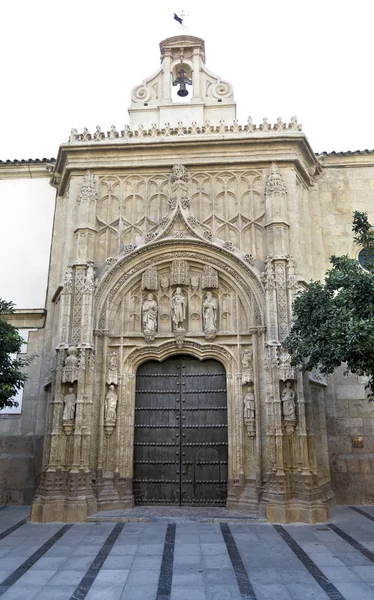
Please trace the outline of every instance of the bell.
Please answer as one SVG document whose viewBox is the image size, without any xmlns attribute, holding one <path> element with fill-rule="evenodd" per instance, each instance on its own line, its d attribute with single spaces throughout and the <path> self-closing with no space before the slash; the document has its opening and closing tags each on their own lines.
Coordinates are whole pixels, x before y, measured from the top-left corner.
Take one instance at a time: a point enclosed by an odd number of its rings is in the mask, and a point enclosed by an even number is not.
<svg viewBox="0 0 374 600">
<path fill-rule="evenodd" d="M 188 94 L 188 92 L 186 88 L 186 84 L 188 85 L 192 85 L 192 80 L 185 75 L 185 70 L 181 69 L 178 74 L 179 76 L 173 83 L 173 85 L 178 85 L 178 83 L 180 87 L 177 93 L 178 96 L 182 97 L 186 97 Z"/>
<path fill-rule="evenodd" d="M 178 90 L 177 95 L 181 97 L 186 97 L 188 94 L 188 92 L 186 88 L 185 83 L 181 83 L 180 85 L 180 89 Z"/>
</svg>

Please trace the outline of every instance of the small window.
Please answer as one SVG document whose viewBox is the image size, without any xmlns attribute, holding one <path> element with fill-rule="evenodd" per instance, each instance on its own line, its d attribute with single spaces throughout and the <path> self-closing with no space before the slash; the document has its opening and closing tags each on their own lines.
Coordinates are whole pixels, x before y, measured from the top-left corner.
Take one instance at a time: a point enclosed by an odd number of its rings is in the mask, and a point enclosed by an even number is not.
<svg viewBox="0 0 374 600">
<path fill-rule="evenodd" d="M 374 266 L 374 249 L 370 249 L 366 248 L 360 251 L 358 256 L 358 260 L 360 264 L 364 269 L 368 270 L 372 270 Z"/>
</svg>

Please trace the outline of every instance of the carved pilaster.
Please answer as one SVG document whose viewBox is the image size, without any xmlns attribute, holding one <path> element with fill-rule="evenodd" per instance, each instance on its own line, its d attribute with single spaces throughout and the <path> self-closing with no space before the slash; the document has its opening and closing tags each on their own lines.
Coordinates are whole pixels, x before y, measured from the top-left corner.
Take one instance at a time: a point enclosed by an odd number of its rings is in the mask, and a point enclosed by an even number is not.
<svg viewBox="0 0 374 600">
<path fill-rule="evenodd" d="M 287 220 L 287 206 L 286 202 L 287 196 L 287 190 L 281 173 L 274 162 L 270 167 L 265 187 L 266 217 L 267 248 L 268 254 L 281 255 L 287 255 L 289 252 L 289 226 Z"/>
<path fill-rule="evenodd" d="M 49 457 L 47 457 L 46 462 L 47 471 L 55 471 L 58 465 L 61 461 L 59 450 L 59 445 L 61 430 L 61 424 L 63 404 L 62 377 L 62 373 L 65 357 L 64 349 L 57 352 L 56 369 L 56 381 L 54 393 L 51 400 L 52 412 L 52 423 Z"/>
<path fill-rule="evenodd" d="M 263 281 L 266 293 L 266 314 L 267 332 L 268 342 L 274 342 L 278 340 L 278 325 L 277 310 L 276 293 L 275 276 L 272 256 L 268 256 L 265 261 L 265 270 L 262 276 L 262 281 Z"/>
</svg>

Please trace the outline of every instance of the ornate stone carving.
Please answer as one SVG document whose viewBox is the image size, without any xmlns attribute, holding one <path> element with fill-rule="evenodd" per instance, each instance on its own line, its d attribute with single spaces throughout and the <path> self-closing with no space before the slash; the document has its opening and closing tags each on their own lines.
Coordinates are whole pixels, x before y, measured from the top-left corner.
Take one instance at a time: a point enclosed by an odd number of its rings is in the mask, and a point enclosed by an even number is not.
<svg viewBox="0 0 374 600">
<path fill-rule="evenodd" d="M 110 385 L 109 390 L 107 394 L 105 399 L 104 412 L 104 424 L 105 434 L 109 436 L 113 431 L 116 424 L 117 416 L 117 411 L 118 395 L 115 389 L 114 385 Z"/>
<path fill-rule="evenodd" d="M 186 210 L 190 205 L 190 200 L 187 196 L 183 196 L 181 199 L 181 204 L 182 208 Z"/>
<path fill-rule="evenodd" d="M 248 347 L 242 351 L 241 359 L 242 361 L 242 384 L 253 382 L 254 377 L 253 368 L 253 351 L 252 347 Z"/>
<path fill-rule="evenodd" d="M 176 208 L 177 202 L 177 198 L 174 197 L 170 197 L 168 200 L 169 205 L 171 210 L 174 210 Z"/>
<path fill-rule="evenodd" d="M 182 181 L 187 182 L 188 180 L 188 173 L 187 169 L 184 165 L 180 164 L 177 164 L 172 166 L 172 172 L 170 176 L 170 180 L 173 184 L 174 183 L 178 181 Z"/>
<path fill-rule="evenodd" d="M 113 351 L 108 354 L 107 367 L 107 384 L 113 384 L 118 385 L 118 352 L 114 351 Z"/>
<path fill-rule="evenodd" d="M 88 170 L 84 178 L 82 186 L 79 194 L 77 198 L 77 203 L 78 205 L 82 203 L 89 202 L 96 202 L 97 198 L 97 188 L 96 190 L 97 184 L 96 177 Z"/>
<path fill-rule="evenodd" d="M 287 190 L 282 176 L 275 162 L 270 167 L 265 187 L 265 194 L 268 196 L 279 196 L 285 198 L 287 194 Z"/>
<path fill-rule="evenodd" d="M 235 248 L 234 249 L 234 244 L 230 241 L 225 241 L 223 245 L 223 247 L 227 250 L 231 252 L 233 252 Z"/>
<path fill-rule="evenodd" d="M 203 313 L 204 325 L 205 337 L 208 339 L 214 339 L 215 335 L 216 335 L 217 325 L 218 301 L 213 297 L 212 292 L 208 292 L 205 299 L 203 303 Z"/>
<path fill-rule="evenodd" d="M 125 254 L 127 254 L 133 251 L 137 248 L 137 245 L 135 244 L 126 244 L 123 250 Z M 153 233 L 150 237 L 151 240 L 154 236 L 154 234 Z"/>
<path fill-rule="evenodd" d="M 254 257 L 250 254 L 245 254 L 244 256 L 244 260 L 250 264 L 250 265 L 254 265 Z"/>
<path fill-rule="evenodd" d="M 169 281 L 169 277 L 165 275 L 164 275 L 160 277 L 160 286 L 162 290 L 163 291 L 164 291 L 168 290 L 170 282 Z"/>
<path fill-rule="evenodd" d="M 246 395 L 244 397 L 244 421 L 247 431 L 249 437 L 255 437 L 256 433 L 255 412 L 255 402 L 254 387 L 252 382 L 248 386 L 248 390 Z"/>
<path fill-rule="evenodd" d="M 72 383 L 78 379 L 79 362 L 78 355 L 78 349 L 74 346 L 70 346 L 68 349 L 68 355 L 65 360 L 65 364 L 63 368 L 62 377 L 62 382 L 68 382 Z"/>
<path fill-rule="evenodd" d="M 290 354 L 283 348 L 281 348 L 279 354 L 279 380 L 286 382 L 287 380 L 291 380 L 296 379 L 294 366 L 293 368 L 290 363 L 291 359 Z"/>
<path fill-rule="evenodd" d="M 87 268 L 85 280 L 85 292 L 93 292 L 95 288 L 95 265 L 93 261 L 88 261 L 87 266 Z"/>
<path fill-rule="evenodd" d="M 65 272 L 63 286 L 64 284 L 64 292 L 67 293 L 72 293 L 73 281 L 73 271 L 72 266 L 68 265 Z"/>
<path fill-rule="evenodd" d="M 157 233 L 153 231 L 148 231 L 145 237 L 145 242 L 147 243 L 153 240 L 157 235 Z"/>
<path fill-rule="evenodd" d="M 106 260 L 105 266 L 105 270 L 109 270 L 117 261 L 117 258 L 113 257 L 108 257 Z"/>
<path fill-rule="evenodd" d="M 200 277 L 198 273 L 194 273 L 191 275 L 190 282 L 191 286 L 193 290 L 194 291 L 198 290 L 200 282 Z"/>
<path fill-rule="evenodd" d="M 176 343 L 178 347 L 178 348 L 182 348 L 184 343 L 186 331 L 182 328 L 178 329 L 175 329 L 174 331 L 174 335 Z"/>
<path fill-rule="evenodd" d="M 187 260 L 173 260 L 171 268 L 171 285 L 189 285 L 189 266 Z"/>
<path fill-rule="evenodd" d="M 158 289 L 158 278 L 157 267 L 153 266 L 151 266 L 145 270 L 142 276 L 142 280 L 141 287 L 142 290 L 153 290 L 153 291 Z"/>
<path fill-rule="evenodd" d="M 219 287 L 218 274 L 216 270 L 212 267 L 208 265 L 204 265 L 203 269 L 202 280 L 202 289 L 216 289 Z"/>
<path fill-rule="evenodd" d="M 147 298 L 144 302 L 142 308 L 142 317 L 143 331 L 146 341 L 153 341 L 157 330 L 157 316 L 158 310 L 157 303 L 154 299 L 152 294 L 148 294 Z"/>
<path fill-rule="evenodd" d="M 187 311 L 187 298 L 183 295 L 180 287 L 178 287 L 175 292 L 172 298 L 171 305 L 173 328 L 177 330 L 184 329 Z"/>
</svg>

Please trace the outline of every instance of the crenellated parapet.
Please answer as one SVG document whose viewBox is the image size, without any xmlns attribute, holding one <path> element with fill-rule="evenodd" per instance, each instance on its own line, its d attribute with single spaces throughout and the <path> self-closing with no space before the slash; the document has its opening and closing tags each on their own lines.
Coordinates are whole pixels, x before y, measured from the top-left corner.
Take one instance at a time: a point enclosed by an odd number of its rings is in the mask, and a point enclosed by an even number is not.
<svg viewBox="0 0 374 600">
<path fill-rule="evenodd" d="M 182 136 L 217 136 L 228 135 L 244 137 L 284 135 L 285 134 L 300 134 L 302 130 L 302 125 L 298 123 L 296 115 L 287 123 L 280 118 L 273 124 L 269 123 L 266 117 L 261 124 L 253 124 L 250 116 L 245 124 L 241 124 L 235 119 L 230 122 L 221 119 L 217 125 L 208 120 L 201 124 L 194 120 L 189 126 L 181 120 L 175 127 L 167 123 L 160 127 L 153 123 L 148 127 L 140 124 L 132 130 L 127 124 L 123 129 L 118 129 L 113 125 L 109 131 L 105 132 L 97 125 L 95 132 L 91 132 L 85 127 L 81 133 L 74 127 L 71 131 L 68 142 L 69 144 L 86 143 L 107 143 L 140 142 L 170 139 L 178 139 Z"/>
</svg>

